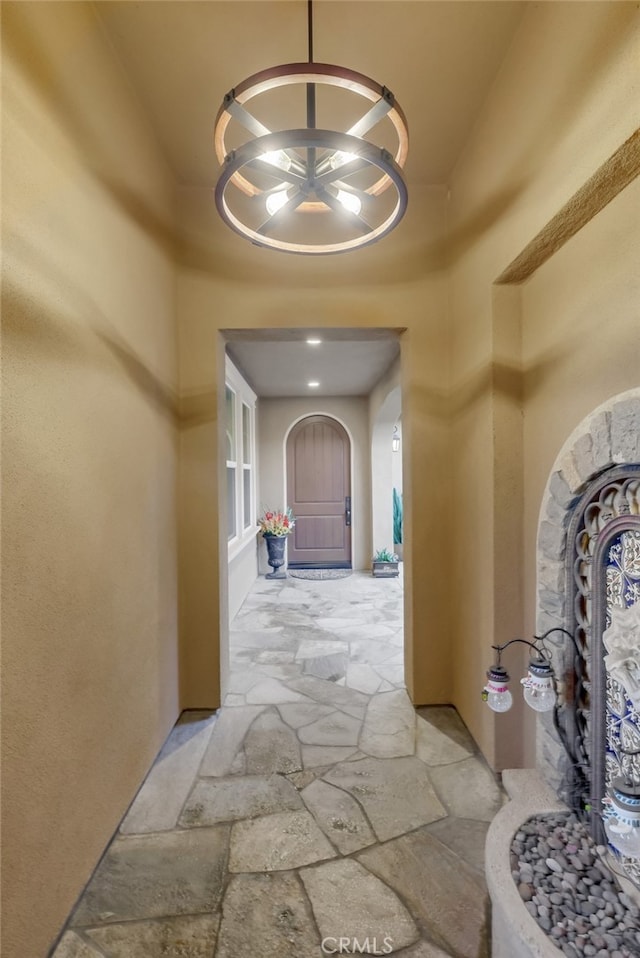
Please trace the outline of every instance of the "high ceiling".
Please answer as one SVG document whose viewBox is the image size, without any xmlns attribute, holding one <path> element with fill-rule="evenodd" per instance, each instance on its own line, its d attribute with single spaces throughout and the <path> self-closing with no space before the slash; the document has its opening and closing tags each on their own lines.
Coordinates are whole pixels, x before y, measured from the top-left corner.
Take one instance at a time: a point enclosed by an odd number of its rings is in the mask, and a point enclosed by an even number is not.
<svg viewBox="0 0 640 958">
<path fill-rule="evenodd" d="M 408 184 L 446 184 L 501 63 L 523 9 L 521 2 L 457 2 L 453 0 L 314 0 L 313 9 L 314 60 L 338 64 L 366 74 L 392 90 L 409 120 L 410 148 L 406 169 Z M 218 167 L 212 148 L 213 123 L 224 94 L 247 76 L 276 64 L 302 61 L 307 58 L 307 3 L 303 0 L 197 0 L 125 2 L 97 2 L 98 12 L 150 119 L 163 150 L 179 183 L 209 187 L 216 182 Z"/>
<path fill-rule="evenodd" d="M 313 287 L 379 283 L 417 278 L 442 261 L 443 199 L 454 169 L 524 11 L 525 3 L 443 0 L 316 0 L 313 4 L 314 59 L 360 71 L 392 90 L 408 119 L 409 151 L 405 169 L 410 202 L 404 219 L 392 233 L 366 249 L 323 257 L 300 256 L 257 248 L 231 231 L 218 216 L 212 194 L 220 170 L 213 148 L 213 127 L 224 94 L 254 72 L 282 63 L 304 61 L 307 57 L 307 0 L 158 0 L 100 0 L 94 5 L 180 189 L 179 207 L 182 260 L 235 281 Z M 354 363 L 376 366 L 381 342 L 373 343 L 370 357 L 361 341 L 354 349 Z M 341 390 L 335 380 L 331 390 Z"/>
</svg>

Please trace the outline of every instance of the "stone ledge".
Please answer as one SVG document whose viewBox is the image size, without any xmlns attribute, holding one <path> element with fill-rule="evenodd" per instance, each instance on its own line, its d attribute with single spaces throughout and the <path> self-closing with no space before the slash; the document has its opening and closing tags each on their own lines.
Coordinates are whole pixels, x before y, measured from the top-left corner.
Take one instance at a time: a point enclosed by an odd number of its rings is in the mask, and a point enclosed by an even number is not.
<svg viewBox="0 0 640 958">
<path fill-rule="evenodd" d="M 562 954 L 528 912 L 519 894 L 511 873 L 510 853 L 513 837 L 523 823 L 534 815 L 568 810 L 535 769 L 512 769 L 503 771 L 503 785 L 510 799 L 492 820 L 487 835 L 485 854 L 485 870 L 488 889 L 492 904 L 492 958 L 557 958 Z"/>
</svg>

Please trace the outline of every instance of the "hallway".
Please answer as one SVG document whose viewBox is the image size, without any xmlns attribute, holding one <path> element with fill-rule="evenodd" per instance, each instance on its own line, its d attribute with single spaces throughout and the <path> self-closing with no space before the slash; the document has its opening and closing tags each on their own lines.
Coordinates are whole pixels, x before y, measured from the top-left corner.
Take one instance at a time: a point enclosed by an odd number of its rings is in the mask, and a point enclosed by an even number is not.
<svg viewBox="0 0 640 958">
<path fill-rule="evenodd" d="M 54 958 L 306 958 L 342 953 L 397 954 L 410 958 L 484 958 L 487 954 L 487 913 L 483 869 L 484 833 L 502 800 L 493 776 L 452 708 L 432 707 L 413 711 L 402 682 L 402 582 L 356 573 L 338 580 L 258 579 L 231 628 L 231 677 L 228 695 L 219 714 L 185 712 L 167 741 L 72 916 Z"/>
</svg>

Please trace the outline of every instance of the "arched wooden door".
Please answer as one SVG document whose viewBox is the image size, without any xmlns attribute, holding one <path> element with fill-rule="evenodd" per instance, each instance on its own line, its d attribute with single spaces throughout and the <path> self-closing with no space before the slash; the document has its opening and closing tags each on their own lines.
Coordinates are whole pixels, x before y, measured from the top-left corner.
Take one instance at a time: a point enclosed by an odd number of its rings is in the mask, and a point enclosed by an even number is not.
<svg viewBox="0 0 640 958">
<path fill-rule="evenodd" d="M 288 566 L 351 568 L 351 529 L 350 440 L 344 428 L 335 420 L 325 416 L 317 415 L 305 418 L 295 425 L 289 435 L 286 448 L 287 464 L 288 501 L 296 518 L 294 533 L 288 540 Z"/>
</svg>

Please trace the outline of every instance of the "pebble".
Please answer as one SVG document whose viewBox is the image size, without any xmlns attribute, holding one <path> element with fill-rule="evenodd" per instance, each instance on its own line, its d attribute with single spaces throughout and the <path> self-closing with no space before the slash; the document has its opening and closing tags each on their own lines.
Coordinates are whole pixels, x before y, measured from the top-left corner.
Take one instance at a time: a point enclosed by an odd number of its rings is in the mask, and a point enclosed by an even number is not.
<svg viewBox="0 0 640 958">
<path fill-rule="evenodd" d="M 607 848 L 594 844 L 587 830 L 574 813 L 535 817 L 524 823 L 513 839 L 511 850 L 511 866 L 515 883 L 525 907 L 561 953 L 571 958 L 640 958 L 639 909 L 632 898 L 619 890 L 616 880 L 603 859 Z"/>
</svg>

